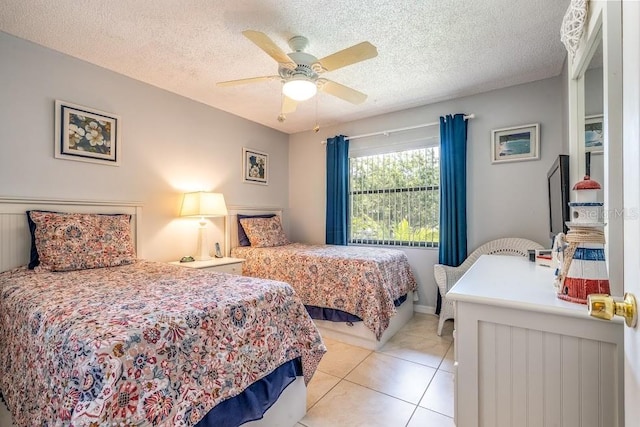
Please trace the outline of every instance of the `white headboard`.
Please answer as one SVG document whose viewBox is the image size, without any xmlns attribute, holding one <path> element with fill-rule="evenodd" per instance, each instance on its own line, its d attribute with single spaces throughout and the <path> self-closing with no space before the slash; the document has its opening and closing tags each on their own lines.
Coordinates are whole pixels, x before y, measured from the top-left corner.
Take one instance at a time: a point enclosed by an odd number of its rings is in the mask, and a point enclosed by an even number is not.
<svg viewBox="0 0 640 427">
<path fill-rule="evenodd" d="M 60 212 L 118 214 L 128 214 L 132 215 L 131 224 L 132 235 L 137 254 L 141 253 L 141 248 L 139 235 L 142 213 L 142 204 L 138 202 L 81 201 L 77 200 L 45 199 L 13 198 L 6 198 L 0 197 L 0 272 L 23 265 L 28 264 L 30 257 L 30 245 L 31 239 L 26 214 L 26 210 L 44 210 Z"/>
<path fill-rule="evenodd" d="M 227 208 L 228 214 L 225 223 L 225 248 L 226 256 L 230 256 L 231 249 L 237 247 L 239 243 L 238 240 L 238 225 L 237 214 L 246 215 L 275 214 L 281 217 L 283 224 L 283 228 L 286 228 L 282 217 L 284 209 L 275 207 L 249 207 L 231 206 Z"/>
</svg>

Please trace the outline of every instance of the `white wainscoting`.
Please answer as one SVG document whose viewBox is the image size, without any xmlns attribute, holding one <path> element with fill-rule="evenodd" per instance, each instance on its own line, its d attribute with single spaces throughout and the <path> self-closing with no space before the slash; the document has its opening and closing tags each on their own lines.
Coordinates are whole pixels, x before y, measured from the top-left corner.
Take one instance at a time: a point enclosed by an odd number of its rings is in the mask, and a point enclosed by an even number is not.
<svg viewBox="0 0 640 427">
<path fill-rule="evenodd" d="M 615 402 L 616 390 L 615 377 L 611 371 L 616 366 L 617 354 L 616 345 L 594 340 L 489 322 L 478 322 L 478 368 L 479 426 L 544 426 L 551 425 L 574 426 L 610 426 L 616 411 Z"/>
</svg>

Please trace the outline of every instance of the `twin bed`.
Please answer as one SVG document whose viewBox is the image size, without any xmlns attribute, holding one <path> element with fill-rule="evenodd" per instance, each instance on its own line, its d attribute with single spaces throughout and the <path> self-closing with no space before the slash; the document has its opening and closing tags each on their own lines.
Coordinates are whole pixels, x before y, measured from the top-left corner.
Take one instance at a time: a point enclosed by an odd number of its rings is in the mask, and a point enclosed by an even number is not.
<svg viewBox="0 0 640 427">
<path fill-rule="evenodd" d="M 401 250 L 357 246 L 310 245 L 289 242 L 283 230 L 281 220 L 281 209 L 238 208 L 229 210 L 227 221 L 227 244 L 231 256 L 245 259 L 243 266 L 243 275 L 287 282 L 293 287 L 324 336 L 373 350 L 381 348 L 413 315 L 413 295 L 416 289 L 416 282 L 405 254 Z"/>
<path fill-rule="evenodd" d="M 310 380 L 326 348 L 299 298 L 287 283 L 197 270 L 137 260 L 134 252 L 141 211 L 138 205 L 1 199 L 0 208 L 0 390 L 17 426 L 48 425 L 73 425 L 234 426 L 266 416 L 247 425 L 293 426 L 306 412 L 306 383 Z M 25 210 L 57 211 L 66 213 L 31 212 L 38 260 L 34 262 Z M 90 215 L 68 214 L 77 211 Z M 35 269 L 24 267 L 29 262 Z"/>
</svg>

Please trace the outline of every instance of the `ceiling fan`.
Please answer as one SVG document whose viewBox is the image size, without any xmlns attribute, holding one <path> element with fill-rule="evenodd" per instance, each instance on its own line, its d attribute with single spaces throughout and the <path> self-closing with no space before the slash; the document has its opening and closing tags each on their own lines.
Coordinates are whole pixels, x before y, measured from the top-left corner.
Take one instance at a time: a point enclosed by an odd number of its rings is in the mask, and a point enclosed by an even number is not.
<svg viewBox="0 0 640 427">
<path fill-rule="evenodd" d="M 241 33 L 278 62 L 278 75 L 255 77 L 216 83 L 219 86 L 224 87 L 273 80 L 280 80 L 284 83 L 282 91 L 284 95 L 282 113 L 294 112 L 298 102 L 306 100 L 314 96 L 318 90 L 337 97 L 354 104 L 360 104 L 366 100 L 367 95 L 356 90 L 319 76 L 323 73 L 331 71 L 378 56 L 376 46 L 366 41 L 342 50 L 320 59 L 304 51 L 308 44 L 308 38 L 301 36 L 295 36 L 288 40 L 288 44 L 293 51 L 287 54 L 282 50 L 264 33 L 247 29 Z"/>
</svg>

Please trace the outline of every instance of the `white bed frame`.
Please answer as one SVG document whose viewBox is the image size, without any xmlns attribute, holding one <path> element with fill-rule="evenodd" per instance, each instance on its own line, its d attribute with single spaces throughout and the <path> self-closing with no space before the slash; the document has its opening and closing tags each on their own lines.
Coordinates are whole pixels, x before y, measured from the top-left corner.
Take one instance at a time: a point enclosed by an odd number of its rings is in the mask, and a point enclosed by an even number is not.
<svg viewBox="0 0 640 427">
<path fill-rule="evenodd" d="M 401 306 L 396 308 L 397 312 L 390 320 L 389 326 L 382 335 L 380 341 L 376 340 L 375 336 L 372 331 L 365 326 L 363 322 L 347 323 L 313 319 L 323 337 L 326 337 L 352 345 L 365 348 L 371 350 L 378 350 L 382 348 L 390 338 L 394 336 L 413 316 L 414 312 L 413 307 L 413 292 L 408 292 L 406 301 Z"/>
<path fill-rule="evenodd" d="M 30 249 L 31 239 L 26 214 L 26 210 L 43 210 L 61 212 L 95 213 L 110 214 L 128 214 L 132 215 L 131 224 L 131 230 L 138 257 L 142 252 L 140 234 L 142 218 L 142 203 L 136 202 L 124 202 L 20 198 L 0 197 L 0 272 L 28 264 L 30 257 Z M 248 427 L 294 426 L 306 413 L 306 400 L 307 392 L 303 377 L 299 377 L 283 391 L 280 397 L 264 415 L 262 419 L 243 424 Z"/>
<path fill-rule="evenodd" d="M 372 350 L 378 350 L 412 318 L 414 313 L 413 307 L 414 293 L 409 291 L 406 301 L 397 310 L 397 314 L 391 318 L 389 326 L 378 341 L 372 331 L 365 326 L 363 322 L 347 323 L 313 319 L 320 331 L 322 336 L 337 340 L 342 342 Z M 267 207 L 262 208 L 230 206 L 228 210 L 228 215 L 225 222 L 225 247 L 229 256 L 232 248 L 239 246 L 238 237 L 237 215 L 242 214 L 246 215 L 275 214 L 281 217 L 285 231 L 287 230 L 283 215 L 283 209 L 279 208 Z"/>
</svg>

